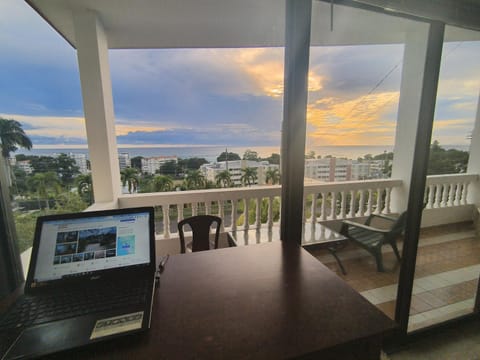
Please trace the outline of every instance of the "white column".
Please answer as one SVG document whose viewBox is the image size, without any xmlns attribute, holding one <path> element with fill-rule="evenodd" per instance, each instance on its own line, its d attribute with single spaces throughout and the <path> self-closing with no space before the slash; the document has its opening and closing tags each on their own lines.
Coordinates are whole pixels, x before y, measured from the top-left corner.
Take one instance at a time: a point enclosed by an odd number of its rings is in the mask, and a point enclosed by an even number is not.
<svg viewBox="0 0 480 360">
<path fill-rule="evenodd" d="M 391 196 L 391 202 L 392 212 L 400 212 L 406 210 L 407 207 L 414 155 L 416 136 L 419 120 L 421 95 L 422 91 L 428 38 L 428 25 L 420 24 L 415 24 L 415 31 L 410 31 L 407 35 L 404 50 L 402 75 L 398 114 L 396 127 L 394 151 L 394 158 L 392 168 L 392 178 L 402 180 L 402 186 L 393 188 Z"/>
<path fill-rule="evenodd" d="M 477 106 L 477 110 L 474 128 L 472 134 L 467 172 L 468 173 L 476 174 L 480 174 L 480 94 Z M 480 185 L 479 181 L 470 184 L 468 195 L 468 203 L 472 202 L 478 207 L 480 207 Z"/>
<path fill-rule="evenodd" d="M 86 129 L 92 172 L 93 189 L 96 202 L 116 202 L 121 191 L 118 157 L 115 130 L 112 92 L 108 56 L 108 44 L 105 32 L 95 12 L 83 9 L 75 11 L 74 20 L 75 36 L 86 124 Z"/>
</svg>

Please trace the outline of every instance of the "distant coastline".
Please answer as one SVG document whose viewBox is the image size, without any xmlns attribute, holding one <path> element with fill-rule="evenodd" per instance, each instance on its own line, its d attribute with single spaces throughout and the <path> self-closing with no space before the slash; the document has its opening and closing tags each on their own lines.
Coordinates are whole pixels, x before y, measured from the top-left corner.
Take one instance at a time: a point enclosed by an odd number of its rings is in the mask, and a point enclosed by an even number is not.
<svg viewBox="0 0 480 360">
<path fill-rule="evenodd" d="M 216 161 L 216 159 L 226 148 L 225 146 L 197 145 L 145 145 L 118 145 L 119 153 L 128 153 L 131 158 L 138 156 L 148 157 L 161 156 L 176 156 L 180 158 L 190 158 L 195 157 L 204 158 L 210 162 Z M 376 155 L 386 152 L 393 152 L 393 145 L 350 145 L 346 146 L 318 146 L 307 149 L 306 154 L 310 151 L 314 151 L 316 155 L 324 157 L 329 155 L 340 158 L 356 159 L 367 154 Z M 15 154 L 36 155 L 52 156 L 61 153 L 82 153 L 88 155 L 88 149 L 86 145 L 34 145 L 32 150 L 19 149 Z M 280 147 L 262 146 L 246 146 L 244 147 L 227 147 L 228 151 L 236 153 L 242 156 L 245 150 L 249 149 L 257 152 L 259 156 L 264 158 L 268 157 L 273 153 L 280 153 Z M 465 151 L 469 151 L 469 145 L 441 145 L 447 149 L 452 148 Z"/>
</svg>

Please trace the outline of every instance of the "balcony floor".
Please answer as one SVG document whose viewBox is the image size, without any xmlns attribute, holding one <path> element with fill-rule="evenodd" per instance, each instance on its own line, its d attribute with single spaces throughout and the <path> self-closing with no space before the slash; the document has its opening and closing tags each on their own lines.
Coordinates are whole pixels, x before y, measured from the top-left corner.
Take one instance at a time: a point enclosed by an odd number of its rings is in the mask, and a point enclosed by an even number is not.
<svg viewBox="0 0 480 360">
<path fill-rule="evenodd" d="M 468 222 L 422 229 L 420 236 L 416 272 L 410 314 L 409 331 L 424 327 L 472 312 L 480 270 L 480 240 L 471 222 Z M 383 247 L 383 255 L 386 272 L 382 273 L 376 271 L 376 266 L 373 256 L 364 250 L 350 243 L 346 249 L 337 252 L 348 274 L 342 275 L 337 263 L 329 253 L 319 250 L 311 252 L 316 257 L 367 299 L 392 318 L 394 317 L 395 303 L 400 266 L 395 257 L 391 248 L 387 245 Z M 402 240 L 399 244 L 400 252 L 402 247 Z"/>
</svg>

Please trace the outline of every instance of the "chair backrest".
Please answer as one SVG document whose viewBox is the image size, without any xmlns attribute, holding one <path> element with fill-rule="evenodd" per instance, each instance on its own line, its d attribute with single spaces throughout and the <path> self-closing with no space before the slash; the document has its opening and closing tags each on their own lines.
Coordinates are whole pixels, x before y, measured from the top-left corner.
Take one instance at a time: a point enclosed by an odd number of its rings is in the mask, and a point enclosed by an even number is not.
<svg viewBox="0 0 480 360">
<path fill-rule="evenodd" d="M 405 227 L 406 223 L 406 217 L 407 213 L 405 210 L 404 212 L 400 214 L 400 215 L 392 226 L 390 232 L 393 236 L 397 236 L 401 234 L 403 231 Z"/>
<path fill-rule="evenodd" d="M 222 220 L 220 217 L 209 215 L 200 215 L 196 216 L 190 217 L 184 219 L 178 223 L 178 229 L 180 240 L 181 253 L 186 253 L 186 247 L 184 233 L 183 229 L 184 225 L 188 224 L 192 231 L 192 252 L 210 250 L 210 232 L 212 224 L 216 222 L 215 237 L 215 248 L 218 248 L 219 232 Z"/>
</svg>

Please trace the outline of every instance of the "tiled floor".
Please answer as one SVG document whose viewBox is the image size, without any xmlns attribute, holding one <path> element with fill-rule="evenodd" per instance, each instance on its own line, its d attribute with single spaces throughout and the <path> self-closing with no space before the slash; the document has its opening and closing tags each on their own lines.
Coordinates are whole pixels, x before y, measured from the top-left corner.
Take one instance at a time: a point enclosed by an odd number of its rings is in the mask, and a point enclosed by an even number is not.
<svg viewBox="0 0 480 360">
<path fill-rule="evenodd" d="M 454 327 L 440 331 L 440 332 L 427 336 L 416 342 L 411 343 L 406 347 L 388 355 L 388 359 L 393 360 L 480 360 L 480 321 L 467 322 L 469 323 L 458 324 Z"/>
<path fill-rule="evenodd" d="M 425 229 L 421 231 L 417 260 L 417 264 L 410 312 L 409 331 L 413 330 L 446 320 L 472 311 L 480 272 L 480 240 L 470 223 L 462 223 Z M 376 267 L 374 259 L 369 253 L 350 244 L 347 248 L 338 253 L 347 272 L 346 276 L 341 273 L 338 265 L 330 254 L 322 251 L 315 251 L 314 255 L 365 297 L 388 315 L 393 318 L 395 309 L 395 303 L 399 272 L 400 267 L 389 245 L 383 247 L 383 255 L 386 272 L 382 273 L 376 271 Z M 399 248 L 403 246 L 400 241 Z"/>
</svg>

